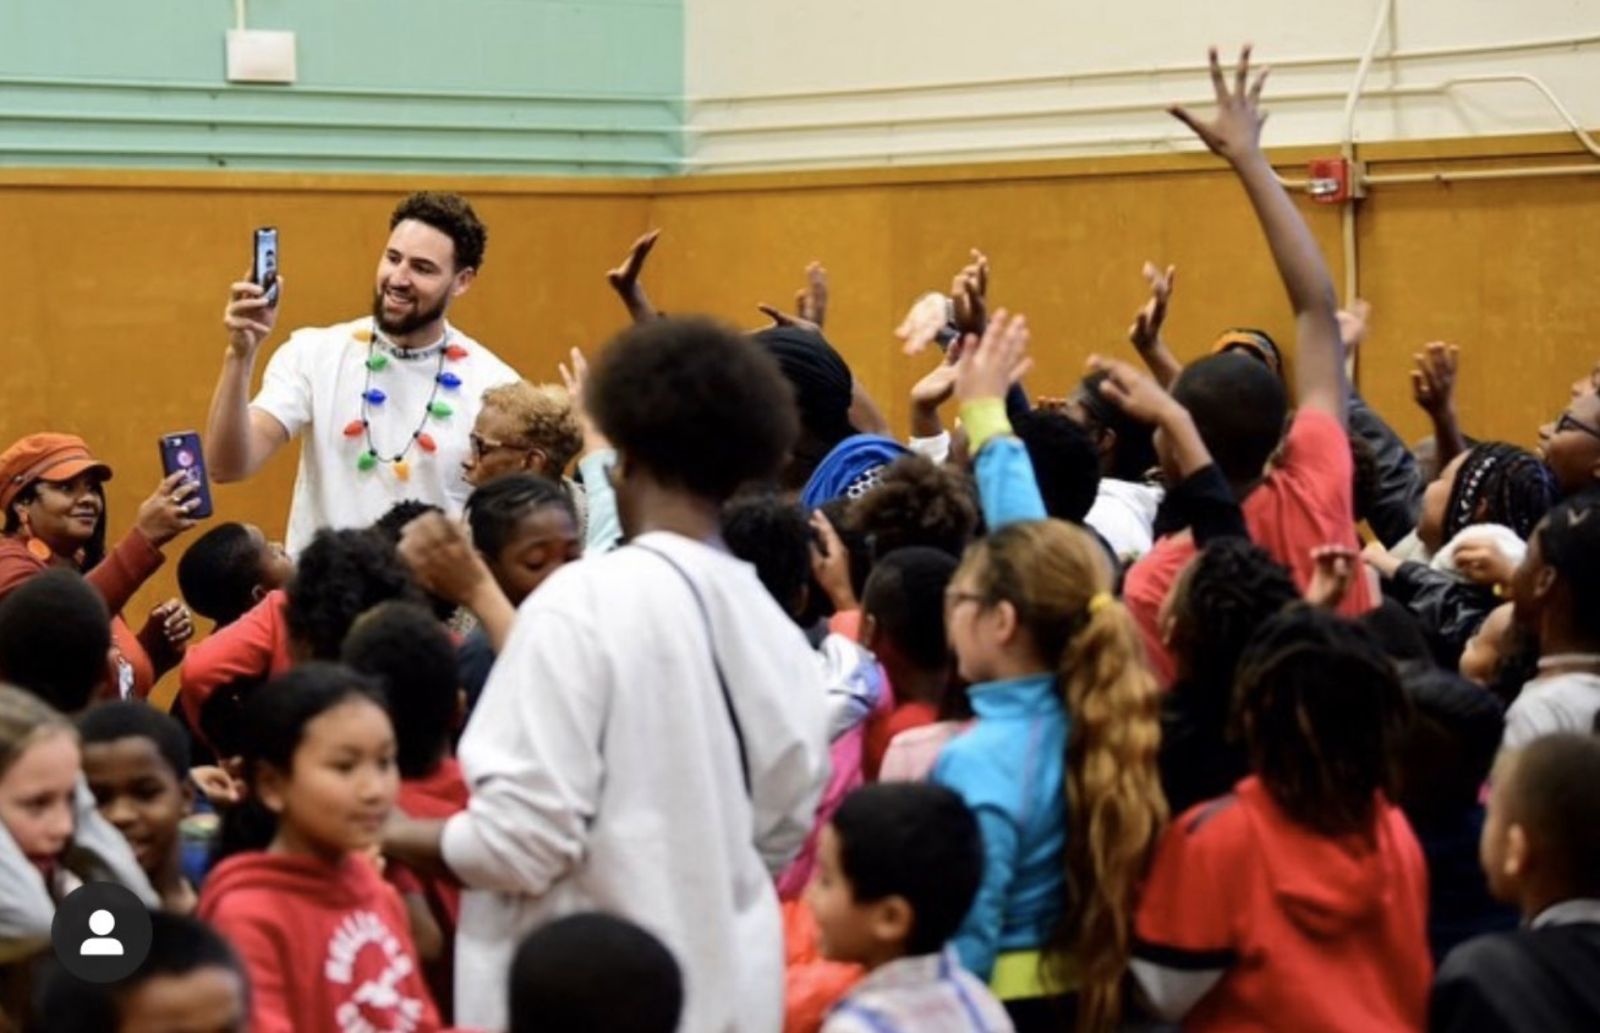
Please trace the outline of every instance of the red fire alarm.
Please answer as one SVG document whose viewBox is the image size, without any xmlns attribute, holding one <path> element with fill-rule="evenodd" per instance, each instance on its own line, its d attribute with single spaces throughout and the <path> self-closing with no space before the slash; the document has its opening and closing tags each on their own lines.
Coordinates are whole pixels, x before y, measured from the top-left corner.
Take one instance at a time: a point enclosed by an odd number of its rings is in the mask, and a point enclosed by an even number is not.
<svg viewBox="0 0 1600 1033">
<path fill-rule="evenodd" d="M 1360 162 L 1350 162 L 1341 157 L 1337 158 L 1313 159 L 1309 164 L 1309 193 L 1314 202 L 1326 204 L 1338 204 L 1365 196 L 1364 188 L 1365 166 Z"/>
</svg>

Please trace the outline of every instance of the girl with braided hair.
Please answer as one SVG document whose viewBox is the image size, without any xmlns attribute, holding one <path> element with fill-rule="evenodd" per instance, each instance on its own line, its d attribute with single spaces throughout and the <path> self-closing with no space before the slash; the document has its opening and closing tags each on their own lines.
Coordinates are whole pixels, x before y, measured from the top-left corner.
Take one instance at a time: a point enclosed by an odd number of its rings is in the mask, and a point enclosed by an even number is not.
<svg viewBox="0 0 1600 1033">
<path fill-rule="evenodd" d="M 1540 459 L 1522 448 L 1502 442 L 1484 442 L 1455 458 L 1425 491 L 1416 534 L 1431 561 L 1404 560 L 1370 545 L 1365 556 L 1382 577 L 1385 594 L 1405 605 L 1421 623 L 1439 666 L 1456 670 L 1465 646 L 1500 600 L 1494 587 L 1504 586 L 1522 555 L 1525 541 L 1557 499 L 1555 476 Z"/>
<path fill-rule="evenodd" d="M 1184 1029 L 1418 1030 L 1424 1027 L 1432 968 L 1427 939 L 1427 874 L 1423 853 L 1395 799 L 1400 741 L 1408 718 L 1408 704 L 1395 669 L 1363 627 L 1318 608 L 1296 604 L 1265 623 L 1239 662 L 1235 716 L 1253 771 L 1228 795 L 1193 808 L 1173 823 L 1158 848 L 1139 906 L 1132 970 L 1144 995 L 1164 1021 L 1181 1022 Z"/>
<path fill-rule="evenodd" d="M 1066 1027 L 1062 994 L 1075 970 L 1079 1030 L 1113 1029 L 1121 1010 L 1121 980 L 1127 964 L 1135 890 L 1168 812 L 1155 767 L 1159 735 L 1157 687 L 1141 660 L 1138 633 L 1125 609 L 1111 597 L 1109 562 L 1098 541 L 1085 530 L 1053 519 L 1009 524 L 969 548 L 946 593 L 947 633 L 978 717 L 973 728 L 944 747 L 931 779 L 958 792 L 975 811 L 983 832 L 986 867 L 977 899 L 954 942 L 966 966 L 993 986 L 1021 1032 Z"/>
</svg>

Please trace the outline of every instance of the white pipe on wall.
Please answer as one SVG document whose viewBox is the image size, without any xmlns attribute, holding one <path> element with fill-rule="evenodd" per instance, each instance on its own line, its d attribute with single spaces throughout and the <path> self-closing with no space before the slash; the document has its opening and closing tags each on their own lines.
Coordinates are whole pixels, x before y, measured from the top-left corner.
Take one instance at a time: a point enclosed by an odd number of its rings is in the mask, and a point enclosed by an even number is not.
<svg viewBox="0 0 1600 1033">
<path fill-rule="evenodd" d="M 1344 109 L 1341 154 L 1349 170 L 1353 190 L 1358 187 L 1355 159 L 1355 121 L 1358 104 L 1381 39 L 1391 20 L 1394 8 L 1394 0 L 1380 0 L 1378 10 L 1366 45 L 1347 96 Z M 1360 295 L 1358 242 L 1356 228 L 1356 199 L 1350 196 L 1341 204 L 1341 226 L 1344 281 L 1344 304 L 1349 307 Z M 1356 362 L 1353 354 L 1349 362 Z"/>
</svg>

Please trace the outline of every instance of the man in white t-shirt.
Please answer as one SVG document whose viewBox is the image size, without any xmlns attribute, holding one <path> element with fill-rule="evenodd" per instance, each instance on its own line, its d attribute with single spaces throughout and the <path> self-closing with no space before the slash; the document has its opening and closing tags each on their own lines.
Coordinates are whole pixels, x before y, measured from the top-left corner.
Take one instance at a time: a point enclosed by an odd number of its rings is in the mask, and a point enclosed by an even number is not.
<svg viewBox="0 0 1600 1033">
<path fill-rule="evenodd" d="M 403 199 L 390 217 L 391 232 L 377 267 L 371 315 L 334 326 L 296 330 L 269 360 L 260 393 L 251 402 L 249 394 L 257 353 L 276 324 L 282 280 L 272 295 L 253 282 L 234 283 L 223 319 L 231 338 L 210 410 L 205 446 L 210 476 L 222 483 L 249 478 L 292 438 L 305 434 L 285 543 L 296 554 L 319 529 L 368 526 L 401 499 L 416 499 L 458 515 L 471 488 L 461 477 L 471 447 L 470 435 L 485 389 L 518 379 L 517 373 L 484 347 L 447 323 L 447 307 L 470 288 L 482 263 L 487 231 L 465 199 L 455 194 L 420 192 Z"/>
</svg>

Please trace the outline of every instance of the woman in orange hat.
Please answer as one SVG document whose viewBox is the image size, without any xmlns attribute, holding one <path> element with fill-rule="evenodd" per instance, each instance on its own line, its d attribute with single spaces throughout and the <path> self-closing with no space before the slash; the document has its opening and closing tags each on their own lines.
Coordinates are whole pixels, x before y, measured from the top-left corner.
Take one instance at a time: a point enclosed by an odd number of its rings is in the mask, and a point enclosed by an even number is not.
<svg viewBox="0 0 1600 1033">
<path fill-rule="evenodd" d="M 0 453 L 0 509 L 3 513 L 3 529 L 0 533 L 0 598 L 40 571 L 59 566 L 80 571 L 105 600 L 112 614 L 116 683 L 122 696 L 147 694 L 158 678 L 177 663 L 194 629 L 189 611 L 175 598 L 155 608 L 143 630 L 135 635 L 120 616 L 124 605 L 165 560 L 160 549 L 196 523 L 188 514 L 198 504 L 192 497 L 196 491 L 181 472 L 164 479 L 156 492 L 141 506 L 134 526 L 108 554 L 105 543 L 107 515 L 103 484 L 113 476 L 110 467 L 94 458 L 81 438 L 68 434 L 42 433 L 27 436 Z"/>
</svg>

